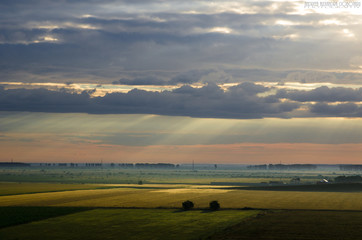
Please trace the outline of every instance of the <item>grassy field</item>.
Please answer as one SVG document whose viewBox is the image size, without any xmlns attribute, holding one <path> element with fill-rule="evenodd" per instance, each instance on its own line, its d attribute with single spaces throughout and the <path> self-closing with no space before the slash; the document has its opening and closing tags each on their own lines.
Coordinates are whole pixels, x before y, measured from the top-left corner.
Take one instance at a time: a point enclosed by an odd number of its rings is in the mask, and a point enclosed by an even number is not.
<svg viewBox="0 0 362 240">
<path fill-rule="evenodd" d="M 34 167 L 30 168 L 6 168 L 0 169 L 0 182 L 42 182 L 65 183 L 94 183 L 117 184 L 136 184 L 140 179 L 145 183 L 158 183 L 189 184 L 210 184 L 210 182 L 231 182 L 256 183 L 274 181 L 284 181 L 288 182 L 292 178 L 298 176 L 302 182 L 315 182 L 323 178 L 334 177 L 336 173 L 327 172 L 289 171 L 281 172 L 269 171 L 231 170 L 199 169 L 194 171 L 185 169 L 170 169 L 166 170 L 154 169 L 133 169 L 111 168 L 69 168 L 41 167 Z"/>
<path fill-rule="evenodd" d="M 49 183 L 40 183 L 18 182 L 0 182 L 0 196 L 13 195 L 31 193 L 51 192 L 62 191 L 76 190 L 85 189 L 94 189 L 108 187 L 113 187 L 109 185 L 107 186 L 100 184 L 71 184 Z"/>
<path fill-rule="evenodd" d="M 177 208 L 181 206 L 182 201 L 189 200 L 193 201 L 197 208 L 206 208 L 211 200 L 218 200 L 223 208 L 241 208 L 245 207 L 275 209 L 309 209 L 340 210 L 362 210 L 362 193 L 358 192 L 323 192 L 291 191 L 235 190 L 207 188 L 206 186 L 190 186 L 168 185 L 167 189 L 152 188 L 154 185 L 143 185 L 141 187 L 134 185 L 127 188 L 94 189 L 90 190 L 78 190 L 59 192 L 52 192 L 4 196 L 0 196 L 0 206 L 60 206 L 83 207 L 132 207 L 155 208 L 161 207 L 168 208 Z"/>
<path fill-rule="evenodd" d="M 21 225 L 0 229 L 0 239 L 8 240 L 15 239 L 24 239 L 29 240 L 36 239 L 59 239 L 63 240 L 72 239 L 141 239 L 196 239 L 205 238 L 215 233 L 238 223 L 244 219 L 255 215 L 260 211 L 247 211 L 229 210 L 209 212 L 210 211 L 188 211 L 157 209 L 96 209 L 93 210 L 52 218 Z"/>
<path fill-rule="evenodd" d="M 279 211 L 255 218 L 250 219 L 218 233 L 213 236 L 210 240 L 253 239 L 268 240 L 273 239 L 277 240 L 304 239 L 334 240 L 349 239 L 361 239 L 362 219 L 362 212 L 327 211 Z"/>
<path fill-rule="evenodd" d="M 13 182 L 0 182 L 0 232 L 0 239 L 185 239 L 203 239 L 215 233 L 214 239 L 250 239 L 356 239 L 359 231 L 348 228 L 360 229 L 362 216 L 362 191 L 360 184 L 311 185 L 304 184 L 336 175 L 332 172 L 262 172 L 234 170 L 203 170 L 193 171 L 189 170 L 125 169 L 72 169 L 30 168 L 25 170 L 17 169 L 0 169 L 0 179 Z M 251 183 L 275 181 L 289 181 L 294 177 L 300 177 L 303 184 L 299 185 L 271 186 L 259 186 Z M 194 202 L 196 210 L 185 212 L 180 210 L 182 201 L 190 200 Z M 214 199 L 221 204 L 222 211 L 210 212 L 205 210 Z M 211 185 L 210 182 L 237 183 L 238 187 L 233 186 Z M 343 227 L 347 224 L 346 229 L 352 234 L 343 236 Z M 247 207 L 261 210 L 242 211 L 238 210 Z M 330 235 L 327 229 L 333 229 L 336 233 Z M 265 211 L 268 213 L 262 216 L 256 215 Z M 225 229 L 229 229 L 221 235 L 216 235 Z M 144 184 L 136 184 L 141 180 Z"/>
<path fill-rule="evenodd" d="M 91 208 L 69 207 L 55 207 L 57 208 L 51 207 L 0 207 L 0 228 L 8 227 L 9 226 L 22 224 L 34 221 L 37 221 L 58 216 L 66 215 L 72 213 L 88 210 Z"/>
</svg>

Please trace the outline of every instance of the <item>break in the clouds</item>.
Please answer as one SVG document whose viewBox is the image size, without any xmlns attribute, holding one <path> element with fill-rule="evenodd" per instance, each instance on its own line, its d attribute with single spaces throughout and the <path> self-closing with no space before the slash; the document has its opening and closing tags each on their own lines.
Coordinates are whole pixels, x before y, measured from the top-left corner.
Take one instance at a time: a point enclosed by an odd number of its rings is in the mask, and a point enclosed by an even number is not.
<svg viewBox="0 0 362 240">
<path fill-rule="evenodd" d="M 317 72 L 318 81 L 333 81 L 341 78 L 340 73 L 344 73 L 343 81 L 348 82 L 356 81 L 354 73 L 360 70 L 362 65 L 362 53 L 359 40 L 361 36 L 361 9 L 306 9 L 303 1 L 269 1 L 265 0 L 251 1 L 160 1 L 156 0 L 142 1 L 50 1 L 44 0 L 24 1 L 0 1 L 0 60 L 1 78 L 6 81 L 42 82 L 48 80 L 63 82 L 94 82 L 111 83 L 115 81 L 129 85 L 174 84 L 178 82 L 189 83 L 196 80 L 207 82 L 215 80 L 224 81 L 266 81 L 263 71 L 272 72 L 269 81 L 282 81 L 286 78 L 299 78 L 303 81 L 313 80 L 313 76 L 302 76 L 306 72 Z M 226 75 L 217 77 L 209 73 L 202 77 L 186 78 L 178 77 L 191 71 L 212 71 L 221 72 Z M 259 74 L 244 75 L 250 69 Z M 327 71 L 331 74 L 319 74 Z"/>
</svg>

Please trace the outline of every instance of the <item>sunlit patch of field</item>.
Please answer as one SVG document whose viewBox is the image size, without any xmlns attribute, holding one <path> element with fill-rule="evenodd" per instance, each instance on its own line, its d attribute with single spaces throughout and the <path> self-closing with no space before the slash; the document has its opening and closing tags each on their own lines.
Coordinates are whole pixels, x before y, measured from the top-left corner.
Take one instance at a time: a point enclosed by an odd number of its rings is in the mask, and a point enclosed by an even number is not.
<svg viewBox="0 0 362 240">
<path fill-rule="evenodd" d="M 187 186 L 178 187 L 174 185 L 168 189 L 162 189 L 147 187 L 153 185 L 144 185 L 140 188 L 133 187 L 125 188 L 98 189 L 86 190 L 79 190 L 60 192 L 54 192 L 5 196 L 0 196 L 0 206 L 66 206 L 89 207 L 131 207 L 154 208 L 160 207 L 171 208 L 179 208 L 184 200 L 190 200 L 195 203 L 195 207 L 200 208 L 208 207 L 209 202 L 213 200 L 218 200 L 223 208 L 241 208 L 245 207 L 275 209 L 324 209 L 347 210 L 362 210 L 362 194 L 358 192 L 307 192 L 285 191 L 242 190 L 218 189 L 213 189 L 205 187 Z"/>
<path fill-rule="evenodd" d="M 256 215 L 259 211 L 242 211 L 234 210 L 216 211 L 212 212 L 208 211 L 185 211 L 161 209 L 96 209 L 93 210 L 52 218 L 36 222 L 5 228 L 0 230 L 0 239 L 24 239 L 28 240 L 37 239 L 59 239 L 63 240 L 72 239 L 141 239 L 198 239 L 205 238 L 217 232 L 242 221 L 246 218 Z"/>
<path fill-rule="evenodd" d="M 182 193 L 191 194 L 195 194 L 201 191 L 202 191 L 203 194 L 216 194 L 225 193 L 233 190 L 218 189 L 204 188 L 193 188 L 185 189 L 187 188 L 182 189 L 178 188 L 176 189 L 166 189 L 153 191 L 153 193 L 160 193 L 179 194 L 184 194 Z"/>
</svg>

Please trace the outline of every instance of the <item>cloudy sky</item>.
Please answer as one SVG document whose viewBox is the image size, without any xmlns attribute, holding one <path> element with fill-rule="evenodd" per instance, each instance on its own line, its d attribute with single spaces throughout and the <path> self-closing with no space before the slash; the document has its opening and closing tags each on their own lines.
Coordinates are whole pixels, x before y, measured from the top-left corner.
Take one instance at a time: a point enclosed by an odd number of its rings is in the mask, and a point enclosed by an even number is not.
<svg viewBox="0 0 362 240">
<path fill-rule="evenodd" d="M 1 0 L 0 5 L 0 161 L 49 162 L 160 162 L 189 163 L 193 161 L 201 163 L 242 163 L 249 164 L 272 163 L 361 163 L 362 137 L 362 7 L 360 1 L 277 1 L 255 0 L 251 1 L 161 0 Z"/>
</svg>

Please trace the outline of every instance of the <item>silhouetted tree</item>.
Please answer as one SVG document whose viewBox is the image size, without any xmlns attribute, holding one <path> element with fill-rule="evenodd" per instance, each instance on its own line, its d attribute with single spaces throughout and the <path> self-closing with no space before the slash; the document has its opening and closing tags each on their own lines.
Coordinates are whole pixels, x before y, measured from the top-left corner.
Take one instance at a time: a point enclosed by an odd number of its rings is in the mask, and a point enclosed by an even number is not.
<svg viewBox="0 0 362 240">
<path fill-rule="evenodd" d="M 209 204 L 210 210 L 215 211 L 215 210 L 219 210 L 220 208 L 220 203 L 219 205 L 218 201 L 211 201 Z"/>
<path fill-rule="evenodd" d="M 185 210 L 189 210 L 193 208 L 194 207 L 194 203 L 191 201 L 188 200 L 182 203 L 182 208 Z"/>
</svg>

